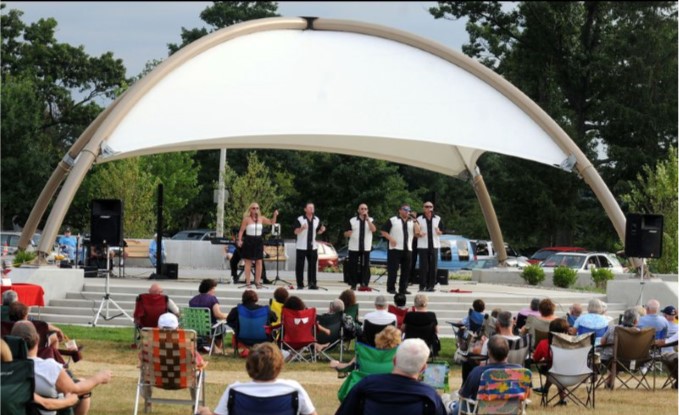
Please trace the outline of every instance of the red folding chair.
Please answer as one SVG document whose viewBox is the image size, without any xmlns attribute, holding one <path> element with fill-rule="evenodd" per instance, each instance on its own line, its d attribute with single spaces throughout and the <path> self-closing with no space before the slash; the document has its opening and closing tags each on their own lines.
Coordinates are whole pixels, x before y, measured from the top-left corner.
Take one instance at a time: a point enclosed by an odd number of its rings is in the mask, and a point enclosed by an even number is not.
<svg viewBox="0 0 679 415">
<path fill-rule="evenodd" d="M 153 328 L 157 327 L 159 316 L 169 311 L 168 310 L 168 304 L 169 300 L 167 295 L 145 293 L 137 295 L 133 316 L 135 325 L 134 344 L 137 347 L 141 338 L 141 329 L 148 327 Z"/>
<path fill-rule="evenodd" d="M 282 351 L 287 351 L 290 353 L 288 361 L 298 360 L 307 362 L 311 361 L 315 361 L 315 355 L 313 345 L 316 341 L 316 308 L 310 308 L 300 311 L 283 308 L 282 313 L 281 338 L 281 343 L 280 347 Z M 310 354 L 308 359 L 304 356 L 307 351 Z"/>
</svg>

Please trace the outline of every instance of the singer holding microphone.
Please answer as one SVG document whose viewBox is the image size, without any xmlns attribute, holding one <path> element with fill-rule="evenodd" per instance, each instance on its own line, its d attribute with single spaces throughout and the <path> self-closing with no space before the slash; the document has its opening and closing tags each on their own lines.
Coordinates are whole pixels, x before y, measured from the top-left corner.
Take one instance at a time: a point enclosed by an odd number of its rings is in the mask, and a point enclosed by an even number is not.
<svg viewBox="0 0 679 415">
<path fill-rule="evenodd" d="M 348 266 L 351 289 L 355 291 L 358 284 L 362 287 L 368 287 L 370 279 L 370 253 L 372 245 L 373 232 L 377 230 L 372 218 L 368 214 L 368 209 L 367 204 L 363 203 L 358 206 L 357 215 L 349 220 L 344 236 L 349 238 L 348 248 L 349 254 Z"/>
<path fill-rule="evenodd" d="M 244 271 L 247 289 L 251 288 L 250 282 L 252 261 L 255 261 L 255 282 L 256 288 L 262 288 L 261 279 L 263 263 L 263 253 L 264 249 L 263 238 L 263 226 L 275 224 L 278 216 L 278 210 L 274 210 L 272 220 L 260 215 L 260 208 L 258 204 L 253 201 L 244 214 L 240 229 L 238 235 L 237 244 L 241 251 L 241 255 L 244 260 Z"/>
</svg>

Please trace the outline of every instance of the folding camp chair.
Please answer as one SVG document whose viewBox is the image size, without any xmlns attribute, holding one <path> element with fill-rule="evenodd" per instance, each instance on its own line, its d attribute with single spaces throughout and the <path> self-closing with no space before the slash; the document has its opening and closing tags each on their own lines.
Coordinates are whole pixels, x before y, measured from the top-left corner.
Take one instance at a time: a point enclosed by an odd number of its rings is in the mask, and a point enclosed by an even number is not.
<svg viewBox="0 0 679 415">
<path fill-rule="evenodd" d="M 234 355 L 238 355 L 239 350 L 238 347 L 239 343 L 243 344 L 247 346 L 252 346 L 259 343 L 270 341 L 270 337 L 267 332 L 267 324 L 270 311 L 268 306 L 258 308 L 253 310 L 249 309 L 243 305 L 237 305 L 238 315 L 238 332 L 233 335 L 233 342 Z"/>
<path fill-rule="evenodd" d="M 35 389 L 35 378 L 34 361 L 31 359 L 18 359 L 11 362 L 2 362 L 0 365 L 0 383 L 2 386 L 0 389 L 0 413 L 5 414 L 27 414 L 33 401 L 33 396 Z"/>
<path fill-rule="evenodd" d="M 191 307 L 183 307 L 181 314 L 181 328 L 188 329 L 195 331 L 198 337 L 207 338 L 211 338 L 209 354 L 211 356 L 214 349 L 215 339 L 217 336 L 221 336 L 223 341 L 226 331 L 224 322 L 219 322 L 214 325 L 212 324 L 211 315 L 211 311 L 209 308 Z"/>
<path fill-rule="evenodd" d="M 63 355 L 65 354 L 74 357 L 74 361 L 80 360 L 80 355 L 79 350 L 71 351 L 49 346 L 49 340 L 51 333 L 48 325 L 46 322 L 38 320 L 31 320 L 39 336 L 38 349 L 38 357 L 45 359 L 53 359 L 67 368 L 68 364 L 64 359 Z M 1 333 L 4 338 L 11 333 L 13 326 L 15 322 L 1 322 Z"/>
<path fill-rule="evenodd" d="M 397 319 L 397 322 L 396 327 L 400 329 L 402 326 L 405 316 L 408 312 L 407 308 L 403 309 L 396 306 L 392 304 L 388 304 L 388 312 L 392 313 L 392 314 L 396 315 Z"/>
<path fill-rule="evenodd" d="M 484 322 L 489 315 L 473 310 L 471 307 L 468 312 L 468 317 L 466 327 L 467 325 L 467 329 L 476 334 L 481 334 L 483 328 Z"/>
<path fill-rule="evenodd" d="M 375 339 L 376 335 L 382 331 L 386 327 L 394 324 L 390 324 L 382 325 L 374 324 L 367 320 L 363 321 L 363 342 L 371 346 L 375 347 Z"/>
<path fill-rule="evenodd" d="M 356 303 L 354 304 L 346 307 L 344 313 L 345 315 L 350 316 L 353 320 L 354 324 L 358 326 L 362 326 L 362 325 L 358 318 L 359 314 L 359 305 L 360 304 Z M 350 339 L 344 344 L 345 346 L 345 350 L 348 350 L 349 347 L 352 339 Z"/>
<path fill-rule="evenodd" d="M 288 351 L 290 354 L 288 362 L 297 360 L 304 361 L 315 361 L 315 355 L 313 345 L 316 341 L 316 308 L 310 308 L 303 310 L 294 310 L 283 308 L 282 314 L 281 337 L 281 342 L 280 347 L 282 351 Z M 304 357 L 307 352 L 309 353 L 309 358 Z"/>
<path fill-rule="evenodd" d="M 364 343 L 358 342 L 356 344 L 355 365 L 338 371 L 343 372 L 351 371 L 349 375 L 345 380 L 338 391 L 338 398 L 342 402 L 353 386 L 366 376 L 373 374 L 380 374 L 391 373 L 393 369 L 393 360 L 398 348 L 388 349 L 378 349 Z"/>
<path fill-rule="evenodd" d="M 138 414 L 140 395 L 144 397 L 144 412 L 148 412 L 154 402 L 169 404 L 192 405 L 192 413 L 196 412 L 199 404 L 204 406 L 204 372 L 197 368 L 196 358 L 197 348 L 197 336 L 195 331 L 182 329 L 170 330 L 155 328 L 143 328 L 141 339 L 141 366 L 136 395 L 134 415 Z M 174 399 L 152 398 L 152 391 L 153 387 L 165 390 L 171 390 L 190 389 L 191 399 Z"/>
<path fill-rule="evenodd" d="M 676 349 L 678 342 L 674 341 L 675 342 L 663 344 L 662 348 L 672 347 L 675 351 L 674 353 L 667 353 L 659 354 L 658 360 L 661 362 L 663 369 L 667 374 L 667 378 L 663 384 L 661 389 L 668 387 L 672 387 L 677 389 L 677 371 L 678 367 Z"/>
<path fill-rule="evenodd" d="M 613 347 L 613 357 L 610 362 L 610 369 L 614 378 L 621 381 L 621 387 L 625 387 L 631 389 L 629 382 L 636 381 L 636 389 L 642 387 L 648 390 L 655 389 L 655 370 L 650 370 L 646 372 L 641 368 L 648 363 L 653 367 L 655 360 L 652 350 L 654 345 L 655 335 L 655 329 L 651 327 L 641 329 L 618 326 L 615 329 L 615 339 Z M 653 375 L 653 384 L 652 389 L 646 377 L 651 371 Z M 627 379 L 621 377 L 622 373 L 631 377 Z"/>
<path fill-rule="evenodd" d="M 236 415 L 297 415 L 299 412 L 299 395 L 297 391 L 293 390 L 289 393 L 281 395 L 262 397 L 253 396 L 236 390 L 233 387 L 229 392 L 227 407 L 229 414 Z"/>
<path fill-rule="evenodd" d="M 528 355 L 532 337 L 529 333 L 528 333 L 518 338 L 520 339 L 512 340 L 508 339 L 509 351 L 508 357 L 507 359 L 508 363 L 518 364 L 522 366 L 526 366 L 526 360 Z"/>
<path fill-rule="evenodd" d="M 528 328 L 528 332 L 531 336 L 530 350 L 534 351 L 539 341 L 543 339 L 548 338 L 549 332 L 549 328 L 550 322 L 539 318 L 535 316 L 528 316 L 525 324 Z M 540 333 L 538 336 L 538 331 Z"/>
<path fill-rule="evenodd" d="M 343 327 L 343 312 L 338 312 L 336 313 L 329 313 L 318 316 L 318 322 L 321 326 L 330 330 L 330 334 L 328 335 L 318 329 L 316 335 L 318 345 L 319 344 L 329 344 L 324 349 L 320 351 L 320 356 L 322 356 L 329 360 L 333 360 L 327 353 L 339 345 L 339 361 L 342 362 L 343 358 L 343 338 L 344 334 Z"/>
<path fill-rule="evenodd" d="M 435 389 L 444 391 L 442 393 L 448 393 L 450 389 L 449 382 L 449 378 L 450 366 L 447 361 L 433 361 L 428 363 L 421 376 L 421 381 L 424 383 L 429 385 Z"/>
<path fill-rule="evenodd" d="M 575 336 L 559 333 L 550 333 L 550 348 L 552 356 L 552 365 L 547 374 L 548 381 L 564 392 L 563 400 L 569 399 L 577 405 L 595 407 L 595 392 L 596 374 L 591 368 L 594 355 L 594 337 L 593 333 Z M 558 391 L 549 399 L 548 392 L 542 394 L 541 405 L 548 406 L 550 402 L 561 396 Z M 585 400 L 576 394 L 580 386 L 584 386 L 587 395 Z"/>
<path fill-rule="evenodd" d="M 487 369 L 482 374 L 476 400 L 460 397 L 460 414 L 525 414 L 526 402 L 531 390 L 531 371 L 524 368 L 505 368 L 503 369 Z"/>
<path fill-rule="evenodd" d="M 405 326 L 404 339 L 413 338 L 417 338 L 422 339 L 426 343 L 430 350 L 430 360 L 433 360 L 437 355 L 440 347 L 438 344 L 438 337 L 436 331 L 436 324 L 432 322 L 425 325 L 417 325 L 409 323 Z"/>
<path fill-rule="evenodd" d="M 141 333 L 141 329 L 147 327 L 152 328 L 157 327 L 159 316 L 169 311 L 168 310 L 168 304 L 169 300 L 167 295 L 146 293 L 142 293 L 137 296 L 133 316 L 135 325 L 134 342 L 137 347 L 139 344 Z"/>
</svg>

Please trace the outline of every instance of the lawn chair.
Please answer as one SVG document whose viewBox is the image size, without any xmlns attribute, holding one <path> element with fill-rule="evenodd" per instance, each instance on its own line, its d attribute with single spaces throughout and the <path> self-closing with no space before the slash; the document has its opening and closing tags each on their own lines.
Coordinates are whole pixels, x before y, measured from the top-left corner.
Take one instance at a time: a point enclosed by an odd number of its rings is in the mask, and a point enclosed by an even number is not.
<svg viewBox="0 0 679 415">
<path fill-rule="evenodd" d="M 268 306 L 258 308 L 253 310 L 249 309 L 243 305 L 237 305 L 238 315 L 238 333 L 234 332 L 232 341 L 234 352 L 234 356 L 237 356 L 239 352 L 239 343 L 248 346 L 253 346 L 256 344 L 270 341 L 270 337 L 268 333 L 267 324 L 270 311 Z"/>
<path fill-rule="evenodd" d="M 360 304 L 356 303 L 352 305 L 347 307 L 346 306 L 344 313 L 352 318 L 355 325 L 360 326 L 361 328 L 360 332 L 362 335 L 362 323 L 358 320 L 359 310 L 359 305 Z M 345 344 L 344 342 L 345 348 L 347 351 L 349 347 L 352 339 L 349 339 Z"/>
<path fill-rule="evenodd" d="M 142 330 L 141 343 L 141 366 L 137 389 L 134 415 L 138 413 L 140 397 L 144 397 L 144 413 L 148 412 L 154 402 L 169 404 L 192 405 L 192 413 L 196 413 L 199 404 L 204 406 L 204 372 L 197 368 L 196 358 L 197 348 L 197 335 L 195 331 L 182 329 L 170 330 L 155 328 L 146 328 Z M 176 399 L 152 398 L 153 387 L 165 390 L 173 390 L 190 389 L 191 399 Z"/>
<path fill-rule="evenodd" d="M 608 328 L 608 326 L 596 329 L 594 328 L 587 327 L 580 325 L 577 330 L 577 335 L 580 335 L 590 333 L 594 333 L 595 339 L 595 343 L 598 344 Z"/>
<path fill-rule="evenodd" d="M 610 362 L 610 367 L 613 377 L 613 382 L 617 379 L 621 381 L 621 387 L 631 388 L 629 382 L 637 381 L 635 389 L 642 387 L 648 390 L 655 389 L 655 370 L 645 371 L 641 368 L 650 362 L 650 367 L 654 367 L 655 359 L 652 350 L 654 346 L 655 334 L 655 329 L 651 327 L 640 329 L 617 326 L 615 329 L 615 339 L 613 347 L 613 357 Z M 652 388 L 645 376 L 653 371 L 653 384 Z M 620 376 L 622 374 L 630 375 L 630 379 L 625 379 Z"/>
<path fill-rule="evenodd" d="M 28 414 L 32 407 L 33 397 L 35 389 L 35 378 L 34 361 L 27 358 L 26 344 L 23 339 L 12 336 L 5 336 L 4 338 L 12 352 L 14 360 L 10 362 L 2 362 L 0 365 L 0 397 L 0 413 L 5 414 Z"/>
<path fill-rule="evenodd" d="M 400 329 L 402 326 L 405 316 L 408 312 L 407 308 L 403 309 L 395 306 L 396 305 L 390 304 L 388 306 L 388 312 L 392 313 L 392 314 L 396 315 L 397 319 L 397 322 L 396 327 Z"/>
<path fill-rule="evenodd" d="M 310 308 L 303 310 L 294 310 L 283 308 L 282 314 L 281 337 L 281 342 L 280 347 L 282 351 L 288 351 L 290 354 L 287 361 L 293 361 L 298 360 L 307 362 L 311 361 L 315 361 L 315 354 L 313 349 L 313 345 L 316 341 L 316 308 Z M 304 356 L 308 351 L 309 357 Z"/>
<path fill-rule="evenodd" d="M 434 322 L 424 325 L 417 325 L 409 323 L 405 326 L 404 339 L 415 338 L 422 339 L 426 343 L 430 350 L 430 360 L 432 361 L 438 354 L 440 347 L 439 340 L 436 331 L 436 325 Z"/>
<path fill-rule="evenodd" d="M 550 348 L 552 355 L 552 365 L 547 374 L 547 380 L 565 393 L 563 399 L 569 399 L 578 405 L 595 408 L 595 388 L 596 374 L 591 368 L 594 355 L 594 335 L 590 333 L 578 336 L 573 336 L 560 333 L 550 333 Z M 547 392 L 542 394 L 541 405 L 548 406 L 550 402 L 560 397 L 558 391 L 550 399 Z M 585 401 L 575 394 L 580 386 L 584 386 L 587 396 Z"/>
<path fill-rule="evenodd" d="M 526 400 L 529 396 L 532 387 L 531 378 L 532 374 L 530 370 L 523 368 L 505 368 L 503 369 L 489 369 L 484 371 L 481 377 L 476 400 L 460 397 L 460 414 L 526 414 Z"/>
<path fill-rule="evenodd" d="M 318 316 L 318 323 L 322 326 L 330 330 L 330 334 L 327 335 L 321 331 L 317 331 L 316 335 L 318 344 L 329 344 L 324 349 L 320 351 L 320 356 L 322 356 L 329 360 L 333 359 L 327 354 L 333 349 L 339 346 L 339 361 L 343 362 L 343 350 L 344 346 L 343 341 L 344 332 L 343 327 L 343 312 L 338 312 L 336 313 L 328 313 Z"/>
<path fill-rule="evenodd" d="M 549 328 L 550 322 L 539 318 L 535 316 L 528 316 L 525 324 L 528 328 L 528 332 L 531 336 L 530 350 L 534 351 L 539 341 L 543 339 L 548 338 L 549 334 Z M 541 333 L 538 337 L 538 330 Z"/>
<path fill-rule="evenodd" d="M 662 365 L 663 369 L 667 374 L 667 378 L 663 384 L 661 388 L 662 389 L 669 387 L 677 389 L 677 372 L 678 367 L 677 363 L 676 352 L 670 355 L 670 353 L 660 354 L 659 359 Z M 675 350 L 679 342 L 675 341 L 674 342 L 668 343 L 662 346 L 662 348 L 671 347 Z"/>
<path fill-rule="evenodd" d="M 375 336 L 379 333 L 385 328 L 390 325 L 395 325 L 391 324 L 382 325 L 374 324 L 367 320 L 363 321 L 363 337 L 362 339 L 364 343 L 369 345 L 375 348 Z"/>
<path fill-rule="evenodd" d="M 355 365 L 337 371 L 340 372 L 350 372 L 338 391 L 338 400 L 343 401 L 355 384 L 365 377 L 372 374 L 382 374 L 391 373 L 393 369 L 393 360 L 398 348 L 388 349 L 378 349 L 364 343 L 358 342 L 356 344 Z"/>
<path fill-rule="evenodd" d="M 508 363 L 519 364 L 517 365 L 526 366 L 526 360 L 528 355 L 532 337 L 531 334 L 528 333 L 515 340 L 508 340 L 509 350 L 508 358 L 507 359 Z"/>
<path fill-rule="evenodd" d="M 38 349 L 37 356 L 44 359 L 53 359 L 67 368 L 68 364 L 64 359 L 63 354 L 73 356 L 75 362 L 81 359 L 79 350 L 73 351 L 68 351 L 64 349 L 59 349 L 55 347 L 50 347 L 49 342 L 50 333 L 48 324 L 46 322 L 38 320 L 30 320 L 33 324 L 39 336 Z M 4 337 L 10 334 L 15 322 L 1 322 L 1 335 Z"/>
<path fill-rule="evenodd" d="M 152 328 L 157 327 L 159 316 L 169 311 L 168 310 L 168 305 L 169 299 L 167 295 L 146 293 L 142 293 L 137 296 L 133 316 L 135 325 L 134 344 L 138 347 L 142 328 Z"/>
<path fill-rule="evenodd" d="M 489 315 L 473 310 L 471 307 L 468 312 L 468 317 L 466 326 L 469 331 L 479 335 L 482 333 L 483 326 L 486 319 Z"/>
<path fill-rule="evenodd" d="M 236 415 L 297 415 L 299 412 L 299 395 L 298 391 L 294 390 L 286 394 L 267 397 L 262 397 L 252 396 L 236 390 L 232 388 L 229 392 L 227 407 L 229 414 Z"/>
<path fill-rule="evenodd" d="M 224 329 L 225 323 L 219 321 L 216 325 L 212 325 L 211 312 L 210 308 L 192 307 L 183 307 L 181 314 L 181 327 L 185 329 L 195 331 L 199 338 L 206 338 L 210 339 L 210 344 L 209 355 L 211 356 L 214 349 L 215 339 L 218 336 L 222 336 L 222 341 L 226 332 Z"/>
<path fill-rule="evenodd" d="M 440 390 L 444 393 L 450 392 L 449 379 L 450 366 L 447 361 L 432 361 L 427 364 L 427 366 L 421 376 L 421 382 L 427 384 L 435 389 Z"/>
</svg>

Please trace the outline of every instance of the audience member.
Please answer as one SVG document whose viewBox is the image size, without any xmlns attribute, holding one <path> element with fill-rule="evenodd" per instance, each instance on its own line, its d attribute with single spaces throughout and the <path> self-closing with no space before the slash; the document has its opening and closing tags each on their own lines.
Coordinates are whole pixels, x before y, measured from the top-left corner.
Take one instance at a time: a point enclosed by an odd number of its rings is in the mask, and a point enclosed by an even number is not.
<svg viewBox="0 0 679 415">
<path fill-rule="evenodd" d="M 570 326 L 574 326 L 573 325 L 579 316 L 580 317 L 582 313 L 582 308 L 581 304 L 577 303 L 573 303 L 569 308 L 569 312 L 567 315 L 567 321 L 569 325 Z"/>
<path fill-rule="evenodd" d="M 488 343 L 488 353 L 489 361 L 487 365 L 474 368 L 462 386 L 459 392 L 459 396 L 469 399 L 476 400 L 482 374 L 485 370 L 492 369 L 515 368 L 521 368 L 520 365 L 507 363 L 507 359 L 509 352 L 509 346 L 507 340 L 499 334 L 491 337 Z M 461 406 L 460 401 L 456 401 L 451 404 L 446 406 L 452 414 L 456 415 L 460 412 Z M 467 411 L 469 408 L 464 407 L 463 410 Z"/>
<path fill-rule="evenodd" d="M 473 301 L 471 313 L 470 313 L 462 319 L 462 322 L 469 331 L 478 332 L 481 328 L 483 324 L 485 317 L 484 313 L 485 309 L 485 302 L 481 299 L 477 299 Z"/>
<path fill-rule="evenodd" d="M 599 299 L 593 298 L 588 302 L 588 313 L 580 316 L 569 330 L 569 334 L 576 334 L 580 326 L 584 327 L 591 330 L 599 330 L 608 327 L 608 320 L 602 315 L 603 309 L 602 303 Z"/>
<path fill-rule="evenodd" d="M 297 311 L 305 310 L 307 308 L 304 302 L 300 297 L 296 296 L 292 295 L 294 296 L 289 296 L 285 302 L 283 308 L 285 308 Z"/>
<path fill-rule="evenodd" d="M 28 317 L 29 308 L 24 304 L 18 301 L 16 301 L 10 304 L 8 313 L 9 321 L 13 322 L 24 321 L 22 320 L 33 321 Z M 61 329 L 49 323 L 44 322 L 47 326 L 49 347 L 56 349 L 60 341 L 63 341 L 65 337 Z"/>
<path fill-rule="evenodd" d="M 383 350 L 392 349 L 398 346 L 402 340 L 402 332 L 396 327 L 389 325 L 376 335 L 375 340 L 375 348 Z M 349 366 L 355 366 L 355 357 L 346 363 L 342 363 L 336 360 L 330 360 L 329 366 L 338 370 L 342 370 Z"/>
<path fill-rule="evenodd" d="M 557 318 L 555 314 L 556 305 L 550 298 L 546 298 L 539 301 L 538 309 L 540 314 L 537 318 L 540 320 L 550 322 Z M 528 319 L 525 325 L 520 330 L 521 334 L 527 333 L 531 328 L 529 324 L 530 319 Z"/>
<path fill-rule="evenodd" d="M 429 349 L 425 342 L 420 339 L 406 339 L 398 347 L 394 361 L 394 368 L 391 374 L 378 374 L 365 377 L 353 387 L 337 411 L 335 415 L 352 415 L 363 412 L 363 405 L 373 397 L 382 400 L 388 395 L 402 397 L 406 395 L 414 396 L 427 401 L 432 408 L 432 414 L 442 415 L 446 413 L 441 399 L 435 389 L 428 385 L 419 381 L 419 376 L 427 366 L 426 362 L 429 357 Z"/>
<path fill-rule="evenodd" d="M 253 289 L 246 289 L 242 294 L 242 300 L 241 305 L 250 310 L 257 310 L 265 306 L 257 304 L 258 300 L 258 295 Z M 232 342 L 235 343 L 240 332 L 239 319 L 239 313 L 238 306 L 234 306 L 230 311 L 226 318 L 227 325 L 233 329 L 235 336 L 232 336 Z M 248 345 L 239 342 L 238 347 L 241 351 L 241 357 L 247 357 L 249 353 Z M 269 313 L 266 324 L 269 325 L 277 321 L 276 313 L 270 310 Z"/>
<path fill-rule="evenodd" d="M 660 310 L 660 305 L 658 301 L 653 298 L 646 303 L 646 315 L 640 318 L 638 324 L 639 328 L 651 327 L 655 329 L 656 333 L 656 339 L 665 338 L 670 329 L 670 325 L 665 317 L 658 314 Z"/>
<path fill-rule="evenodd" d="M 181 315 L 180 314 L 180 310 L 179 309 L 173 300 L 168 296 L 168 311 L 169 311 L 177 316 Z M 149 289 L 149 293 L 151 294 L 164 295 L 162 287 L 157 283 L 153 283 Z"/>
<path fill-rule="evenodd" d="M 661 311 L 668 322 L 669 329 L 667 333 L 666 338 L 670 338 L 674 336 L 678 333 L 678 325 L 676 320 L 677 316 L 677 310 L 674 306 L 670 305 L 661 310 Z M 663 348 L 661 353 L 671 352 L 670 348 Z"/>
<path fill-rule="evenodd" d="M 616 326 L 610 326 L 602 337 L 600 344 L 601 345 L 600 360 L 607 365 L 613 357 L 615 338 L 615 332 Z M 639 316 L 636 308 L 632 307 L 624 311 L 620 327 L 636 328 L 638 329 L 637 325 L 639 320 Z M 613 389 L 614 378 L 610 373 L 606 383 L 607 388 Z"/>
<path fill-rule="evenodd" d="M 79 400 L 75 408 L 75 415 L 83 415 L 88 413 L 90 405 L 90 393 L 96 386 L 107 383 L 111 380 L 112 372 L 108 370 L 102 370 L 91 377 L 74 382 L 62 365 L 51 359 L 44 359 L 37 357 L 39 336 L 33 325 L 29 322 L 19 321 L 14 324 L 11 335 L 22 338 L 26 343 L 28 350 L 28 357 L 34 361 L 35 379 L 35 392 L 39 395 L 49 398 L 58 398 L 60 393 L 65 394 L 75 394 L 79 396 Z M 40 410 L 41 415 L 56 415 L 56 410 Z"/>
<path fill-rule="evenodd" d="M 157 267 L 157 234 L 154 235 L 149 244 L 149 251 L 148 255 L 151 263 L 153 267 Z M 165 242 L 161 240 L 161 259 L 162 263 L 166 263 L 166 251 Z"/>
<path fill-rule="evenodd" d="M 662 347 L 662 353 L 660 357 L 660 361 L 665 364 L 674 377 L 674 381 L 672 385 L 674 389 L 678 388 L 677 378 L 678 368 L 678 355 L 676 349 L 673 347 Z M 665 339 L 660 339 L 655 342 L 656 346 L 661 347 L 667 344 L 672 343 L 676 343 L 678 339 L 677 332 L 674 335 Z"/>
<path fill-rule="evenodd" d="M 269 304 L 271 309 L 276 315 L 276 326 L 280 324 L 281 320 L 281 315 L 283 306 L 285 302 L 289 296 L 288 290 L 284 287 L 279 287 L 274 290 L 273 296 L 270 300 Z"/>
<path fill-rule="evenodd" d="M 246 360 L 246 370 L 252 381 L 243 383 L 237 381 L 227 387 L 213 413 L 206 407 L 199 407 L 198 414 L 203 415 L 228 415 L 230 389 L 252 396 L 265 398 L 288 393 L 292 391 L 298 391 L 298 413 L 305 415 L 317 415 L 316 410 L 307 392 L 296 380 L 277 379 L 284 365 L 283 355 L 277 346 L 272 343 L 263 343 L 255 346 Z"/>
<path fill-rule="evenodd" d="M 551 367 L 552 362 L 549 339 L 542 339 L 536 346 L 531 359 L 538 364 L 538 371 L 545 376 Z M 569 328 L 567 320 L 560 318 L 556 318 L 550 322 L 549 331 L 555 333 L 567 333 Z M 534 391 L 541 393 L 548 393 L 548 391 L 551 386 L 551 382 L 547 379 L 544 386 L 541 388 L 535 388 Z M 565 394 L 562 389 L 559 389 L 560 401 L 565 401 Z"/>
<path fill-rule="evenodd" d="M 403 331 L 403 322 L 406 314 L 410 311 L 414 311 L 414 306 L 412 310 L 410 310 L 406 306 L 406 300 L 407 302 L 406 294 L 398 293 L 394 295 L 394 304 L 388 306 L 388 311 L 396 315 L 397 319 L 397 327 Z"/>
<path fill-rule="evenodd" d="M 211 322 L 213 326 L 218 323 L 218 320 L 225 320 L 228 316 L 221 311 L 219 301 L 215 295 L 217 284 L 214 279 L 203 279 L 199 286 L 199 294 L 193 297 L 189 302 L 189 307 L 203 308 L 207 308 L 211 310 Z M 222 323 L 215 331 L 215 342 L 214 340 L 215 348 L 214 352 L 218 353 L 222 353 L 222 335 L 225 331 L 225 327 Z"/>
<path fill-rule="evenodd" d="M 432 351 L 436 357 L 440 349 L 440 345 L 438 337 L 438 323 L 436 315 L 434 312 L 428 311 L 428 297 L 424 294 L 417 294 L 414 298 L 414 306 L 415 310 L 406 314 L 403 321 L 402 329 L 404 333 L 409 325 L 420 327 L 427 326 L 433 324 L 435 329 L 434 342 L 432 346 Z"/>
<path fill-rule="evenodd" d="M 516 330 L 520 330 L 525 324 L 528 316 L 540 317 L 539 308 L 540 298 L 533 298 L 530 303 L 530 306 L 522 309 L 517 313 L 516 320 Z"/>
<path fill-rule="evenodd" d="M 512 312 L 506 311 L 504 312 L 500 312 L 496 320 L 496 334 L 501 336 L 508 340 L 518 340 L 521 336 L 513 335 L 513 329 L 514 321 L 511 313 Z M 481 355 L 488 356 L 488 339 L 484 339 L 480 352 Z"/>
<path fill-rule="evenodd" d="M 2 293 L 2 305 L 4 306 L 8 306 L 12 303 L 16 301 L 18 301 L 18 295 L 16 291 L 10 289 Z"/>
<path fill-rule="evenodd" d="M 374 301 L 375 311 L 369 312 L 364 316 L 364 320 L 376 325 L 397 324 L 397 318 L 394 314 L 387 311 L 387 303 L 386 298 L 382 295 L 376 296 Z"/>
</svg>

